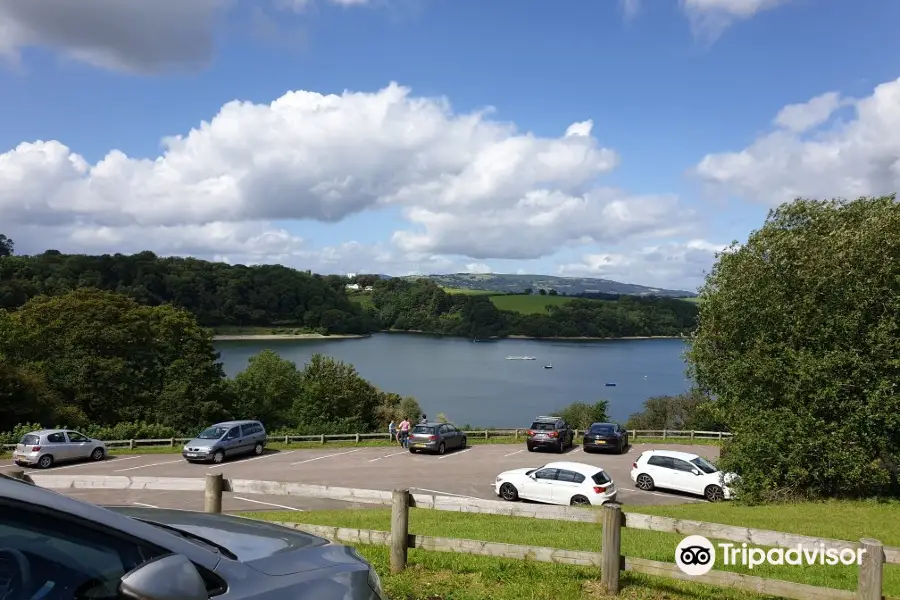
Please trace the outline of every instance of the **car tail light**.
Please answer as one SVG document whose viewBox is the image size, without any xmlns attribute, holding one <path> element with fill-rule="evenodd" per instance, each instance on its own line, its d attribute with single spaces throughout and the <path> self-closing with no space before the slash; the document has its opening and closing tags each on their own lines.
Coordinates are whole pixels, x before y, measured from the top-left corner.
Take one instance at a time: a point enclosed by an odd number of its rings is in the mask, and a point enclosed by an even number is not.
<svg viewBox="0 0 900 600">
<path fill-rule="evenodd" d="M 41 450 L 41 446 L 33 446 L 31 449 L 32 452 L 38 452 Z"/>
<path fill-rule="evenodd" d="M 559 433 L 555 431 L 548 433 L 549 437 L 554 438 L 558 437 Z"/>
<path fill-rule="evenodd" d="M 607 489 L 608 484 L 607 484 L 603 486 L 594 486 L 593 489 L 596 494 L 602 494 L 606 492 L 606 487 Z"/>
<path fill-rule="evenodd" d="M 532 430 L 527 430 L 526 434 L 528 435 L 526 436 L 532 436 L 534 435 L 534 431 Z"/>
<path fill-rule="evenodd" d="M 635 462 L 633 462 L 632 467 L 632 469 L 637 469 L 637 463 Z"/>
<path fill-rule="evenodd" d="M 429 441 L 435 441 L 437 440 L 437 436 L 436 435 L 432 435 L 428 437 Z"/>
</svg>

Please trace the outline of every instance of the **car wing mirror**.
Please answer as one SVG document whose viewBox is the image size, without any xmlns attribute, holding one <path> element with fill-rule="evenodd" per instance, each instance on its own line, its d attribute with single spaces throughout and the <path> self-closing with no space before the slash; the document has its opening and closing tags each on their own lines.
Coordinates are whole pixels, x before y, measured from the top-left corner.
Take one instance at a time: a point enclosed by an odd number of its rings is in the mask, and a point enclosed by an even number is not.
<svg viewBox="0 0 900 600">
<path fill-rule="evenodd" d="M 120 580 L 118 588 L 120 597 L 130 600 L 208 600 L 209 596 L 204 580 L 194 565 L 183 555 L 173 554 L 151 560 L 142 564 L 124 575 Z"/>
<path fill-rule="evenodd" d="M 692 472 L 693 474 L 698 476 L 702 474 L 701 473 L 698 469 L 692 469 Z"/>
</svg>

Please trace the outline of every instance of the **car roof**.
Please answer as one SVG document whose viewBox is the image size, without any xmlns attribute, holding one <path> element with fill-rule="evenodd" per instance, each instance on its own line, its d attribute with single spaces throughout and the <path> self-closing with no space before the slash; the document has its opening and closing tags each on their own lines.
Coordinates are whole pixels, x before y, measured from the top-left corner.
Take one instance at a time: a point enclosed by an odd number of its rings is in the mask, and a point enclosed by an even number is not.
<svg viewBox="0 0 900 600">
<path fill-rule="evenodd" d="M 59 429 L 42 429 L 44 430 L 39 430 L 26 433 L 25 435 L 34 435 L 39 436 L 68 431 L 71 430 Z"/>
<path fill-rule="evenodd" d="M 562 419 L 560 418 L 562 417 L 554 416 L 539 416 L 534 419 L 534 422 L 554 422 Z"/>
<path fill-rule="evenodd" d="M 542 468 L 552 468 L 563 469 L 573 471 L 589 476 L 605 470 L 603 468 L 583 463 L 564 461 L 554 462 L 545 464 Z"/>
<path fill-rule="evenodd" d="M 212 427 L 227 427 L 239 425 L 250 424 L 262 424 L 258 421 L 254 420 L 235 420 L 231 421 L 227 421 L 214 424 Z"/>
<path fill-rule="evenodd" d="M 641 457 L 645 455 L 654 455 L 670 457 L 690 461 L 698 457 L 700 455 L 679 451 L 658 449 L 644 451 Z"/>
<path fill-rule="evenodd" d="M 615 427 L 616 425 L 615 423 L 605 422 L 595 422 L 591 424 L 590 428 L 592 428 L 596 426 L 602 426 Z"/>
<path fill-rule="evenodd" d="M 442 425 L 452 425 L 451 423 L 433 422 L 427 422 L 425 423 L 419 423 L 415 424 L 415 427 L 438 427 Z"/>
</svg>

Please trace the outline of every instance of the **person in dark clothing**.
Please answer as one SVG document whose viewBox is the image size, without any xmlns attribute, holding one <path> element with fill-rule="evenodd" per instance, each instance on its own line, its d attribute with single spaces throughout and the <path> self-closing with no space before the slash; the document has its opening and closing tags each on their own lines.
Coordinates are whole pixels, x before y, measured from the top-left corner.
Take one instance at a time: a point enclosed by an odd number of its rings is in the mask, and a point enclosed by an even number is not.
<svg viewBox="0 0 900 600">
<path fill-rule="evenodd" d="M 427 422 L 427 417 L 424 413 L 421 418 L 420 424 L 426 424 Z"/>
</svg>

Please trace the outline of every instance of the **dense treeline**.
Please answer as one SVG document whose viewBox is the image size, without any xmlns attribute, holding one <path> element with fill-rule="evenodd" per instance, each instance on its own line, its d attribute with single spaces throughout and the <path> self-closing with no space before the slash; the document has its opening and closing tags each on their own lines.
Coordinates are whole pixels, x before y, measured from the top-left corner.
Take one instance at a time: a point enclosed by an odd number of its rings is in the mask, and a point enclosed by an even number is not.
<svg viewBox="0 0 900 600">
<path fill-rule="evenodd" d="M 630 416 L 626 425 L 627 429 L 644 430 L 683 430 L 706 431 L 729 431 L 723 417 L 715 403 L 698 389 L 694 389 L 682 394 L 651 397 L 644 402 L 643 410 Z"/>
<path fill-rule="evenodd" d="M 190 310 L 204 326 L 292 325 L 328 333 L 370 333 L 374 326 L 369 316 L 347 297 L 344 288 L 347 279 L 339 276 L 321 276 L 276 265 L 248 266 L 209 262 L 190 258 L 161 258 L 150 252 L 128 255 L 67 255 L 51 250 L 35 256 L 0 256 L 0 309 L 15 309 L 37 295 L 57 295 L 79 288 L 89 287 L 124 294 L 147 306 L 170 304 Z"/>
<path fill-rule="evenodd" d="M 301 369 L 268 351 L 253 357 L 246 370 L 229 380 L 225 376 L 209 330 L 200 326 L 190 312 L 169 305 L 144 306 L 124 294 L 86 288 L 54 296 L 36 296 L 14 311 L 0 311 L 0 431 L 8 431 L 21 422 L 87 428 L 121 427 L 123 423 L 139 429 L 162 427 L 172 435 L 188 434 L 209 423 L 229 418 L 260 418 L 272 432 L 285 429 L 323 433 L 375 430 L 403 416 L 414 417 L 421 411 L 414 399 L 383 392 L 358 375 L 352 366 L 317 354 Z"/>
<path fill-rule="evenodd" d="M 424 279 L 392 279 L 375 282 L 370 314 L 383 328 L 479 338 L 519 335 L 538 338 L 571 337 L 677 336 L 688 333 L 696 326 L 697 306 L 677 299 L 621 296 L 614 300 L 573 299 L 566 303 L 548 307 L 548 314 L 528 314 L 499 310 L 487 295 L 450 295 L 434 282 Z"/>
</svg>

